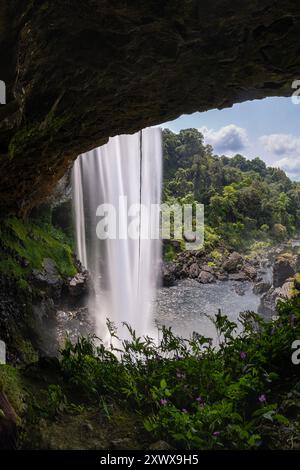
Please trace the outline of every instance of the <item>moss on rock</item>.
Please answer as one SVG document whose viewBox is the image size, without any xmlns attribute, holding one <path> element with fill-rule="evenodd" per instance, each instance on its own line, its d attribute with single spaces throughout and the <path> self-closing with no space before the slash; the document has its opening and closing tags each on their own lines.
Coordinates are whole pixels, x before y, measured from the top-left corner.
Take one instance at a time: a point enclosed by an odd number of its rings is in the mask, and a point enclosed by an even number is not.
<svg viewBox="0 0 300 470">
<path fill-rule="evenodd" d="M 67 242 L 65 235 L 58 229 L 48 224 L 41 225 L 15 218 L 10 218 L 0 222 L 1 251 L 0 252 L 0 273 L 10 276 L 19 280 L 19 284 L 22 289 L 28 288 L 26 282 L 33 269 L 39 270 L 42 269 L 44 259 L 49 258 L 53 260 L 59 273 L 63 277 L 67 277 L 75 275 L 77 271 L 75 266 L 71 248 Z"/>
</svg>

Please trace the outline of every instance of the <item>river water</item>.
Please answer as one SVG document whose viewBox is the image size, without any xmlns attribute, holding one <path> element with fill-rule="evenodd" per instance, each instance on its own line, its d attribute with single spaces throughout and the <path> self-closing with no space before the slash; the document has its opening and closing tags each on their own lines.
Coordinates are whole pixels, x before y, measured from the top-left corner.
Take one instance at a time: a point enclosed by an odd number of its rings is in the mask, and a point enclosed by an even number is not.
<svg viewBox="0 0 300 470">
<path fill-rule="evenodd" d="M 245 311 L 252 311 L 257 312 L 260 302 L 260 296 L 253 293 L 253 282 L 219 281 L 213 284 L 201 284 L 195 280 L 189 279 L 179 281 L 176 286 L 160 288 L 156 304 L 155 321 L 159 326 L 164 325 L 168 327 L 172 327 L 172 331 L 178 335 L 186 338 L 190 336 L 194 331 L 210 338 L 216 339 L 216 331 L 212 320 L 220 309 L 222 314 L 226 314 L 231 321 L 237 321 L 240 312 Z"/>
</svg>

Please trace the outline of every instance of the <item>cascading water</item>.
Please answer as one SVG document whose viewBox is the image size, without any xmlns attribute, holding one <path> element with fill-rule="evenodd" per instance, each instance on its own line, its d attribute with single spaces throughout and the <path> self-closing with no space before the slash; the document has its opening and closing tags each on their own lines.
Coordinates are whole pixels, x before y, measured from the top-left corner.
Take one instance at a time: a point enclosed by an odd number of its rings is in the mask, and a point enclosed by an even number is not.
<svg viewBox="0 0 300 470">
<path fill-rule="evenodd" d="M 148 128 L 133 135 L 122 135 L 111 138 L 106 145 L 78 157 L 74 165 L 72 179 L 77 251 L 78 256 L 83 265 L 88 269 L 92 276 L 94 291 L 90 299 L 89 309 L 95 320 L 96 334 L 104 339 L 106 330 L 105 324 L 108 317 L 120 328 L 121 322 L 128 322 L 140 335 L 151 334 L 152 326 L 152 312 L 159 275 L 161 252 L 160 240 L 155 230 L 159 224 L 159 214 L 150 210 L 153 205 L 159 205 L 161 197 L 162 163 L 162 154 L 161 131 L 157 128 Z M 99 239 L 99 228 L 105 229 L 100 233 L 109 233 L 106 239 Z"/>
</svg>

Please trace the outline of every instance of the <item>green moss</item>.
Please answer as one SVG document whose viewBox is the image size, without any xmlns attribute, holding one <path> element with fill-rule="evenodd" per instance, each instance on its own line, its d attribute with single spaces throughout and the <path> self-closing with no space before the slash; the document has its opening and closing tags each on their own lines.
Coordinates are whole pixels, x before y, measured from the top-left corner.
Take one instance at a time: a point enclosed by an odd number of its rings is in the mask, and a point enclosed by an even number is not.
<svg viewBox="0 0 300 470">
<path fill-rule="evenodd" d="M 22 281 L 20 287 L 24 289 L 27 287 L 25 283 L 28 276 L 34 269 L 42 269 L 44 259 L 49 258 L 53 259 L 56 265 L 58 271 L 62 277 L 72 276 L 76 274 L 76 270 L 72 254 L 72 249 L 64 235 L 60 230 L 53 227 L 49 224 L 38 225 L 31 222 L 15 218 L 11 218 L 5 220 L 0 223 L 0 233 L 2 248 L 0 255 L 0 272 L 13 277 Z"/>
<path fill-rule="evenodd" d="M 33 144 L 46 139 L 51 140 L 52 136 L 61 129 L 61 127 L 65 124 L 67 120 L 65 116 L 59 117 L 54 117 L 53 112 L 50 112 L 42 123 L 40 122 L 33 123 L 17 132 L 12 139 L 9 146 L 8 153 L 9 159 L 13 159 L 17 157 L 22 157 L 24 152 L 28 146 L 33 146 Z"/>
<path fill-rule="evenodd" d="M 17 283 L 18 287 L 22 290 L 27 291 L 31 288 L 30 287 L 28 283 L 25 279 L 19 279 Z"/>
<path fill-rule="evenodd" d="M 215 267 L 216 265 L 216 263 L 214 262 L 209 261 L 207 264 L 209 267 Z"/>
<path fill-rule="evenodd" d="M 13 407 L 18 416 L 23 412 L 25 407 L 24 396 L 24 391 L 22 385 L 20 374 L 18 369 L 8 365 L 0 365 L 0 388 L 1 392 L 5 393 L 9 401 Z"/>
<path fill-rule="evenodd" d="M 212 251 L 210 255 L 211 255 L 213 259 L 218 260 L 222 259 L 222 253 L 216 249 Z"/>
<path fill-rule="evenodd" d="M 22 361 L 26 364 L 31 364 L 38 361 L 38 355 L 36 351 L 34 349 L 30 341 L 26 340 L 22 338 L 17 338 L 15 342 L 15 346 L 22 357 Z"/>
<path fill-rule="evenodd" d="M 164 257 L 165 261 L 173 261 L 175 257 L 175 252 L 174 248 L 170 243 L 166 248 L 164 252 Z"/>
</svg>

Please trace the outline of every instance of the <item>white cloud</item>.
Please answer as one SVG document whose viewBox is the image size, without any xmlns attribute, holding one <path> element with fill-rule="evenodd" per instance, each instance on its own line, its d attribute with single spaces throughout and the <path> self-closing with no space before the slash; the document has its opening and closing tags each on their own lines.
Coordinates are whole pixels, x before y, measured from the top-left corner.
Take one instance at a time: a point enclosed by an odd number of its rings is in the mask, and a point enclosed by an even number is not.
<svg viewBox="0 0 300 470">
<path fill-rule="evenodd" d="M 289 134 L 272 134 L 268 135 L 260 136 L 260 140 L 266 150 L 278 157 L 282 157 L 280 159 L 274 162 L 272 166 L 281 168 L 287 172 L 290 177 L 298 179 L 300 178 L 300 138 Z"/>
<path fill-rule="evenodd" d="M 300 153 L 300 138 L 292 135 L 286 134 L 271 134 L 269 135 L 265 135 L 260 138 L 261 142 L 268 151 L 280 156 L 290 154 Z"/>
<path fill-rule="evenodd" d="M 207 127 L 203 127 L 198 129 L 203 135 L 206 143 L 212 145 L 215 150 L 220 152 L 224 152 L 235 153 L 247 147 L 249 143 L 247 133 L 245 129 L 232 124 L 229 125 L 225 126 L 216 131 L 213 129 L 208 129 Z"/>
</svg>

